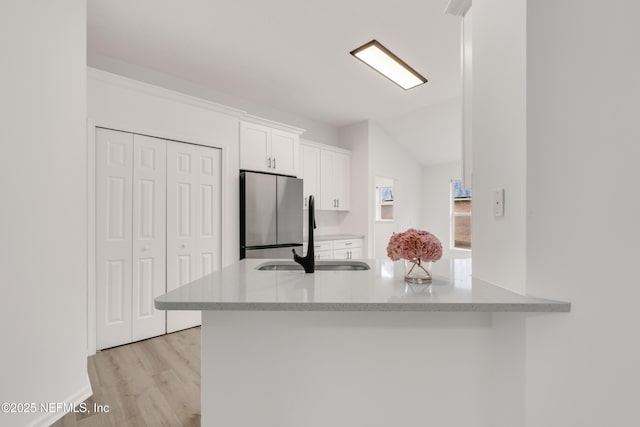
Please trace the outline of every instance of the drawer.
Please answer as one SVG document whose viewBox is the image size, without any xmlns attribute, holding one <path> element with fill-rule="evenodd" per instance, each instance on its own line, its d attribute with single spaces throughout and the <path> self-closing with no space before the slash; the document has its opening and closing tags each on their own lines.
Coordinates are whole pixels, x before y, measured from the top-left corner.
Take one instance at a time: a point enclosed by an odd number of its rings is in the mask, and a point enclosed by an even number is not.
<svg viewBox="0 0 640 427">
<path fill-rule="evenodd" d="M 336 250 L 347 249 L 360 248 L 362 245 L 362 239 L 346 239 L 344 240 L 337 240 L 333 241 L 333 249 Z"/>
<path fill-rule="evenodd" d="M 333 241 L 317 241 L 315 242 L 314 243 L 314 252 L 323 251 L 329 251 L 333 250 Z M 304 243 L 303 244 L 303 249 L 305 254 L 306 254 L 308 243 L 306 242 Z"/>
</svg>

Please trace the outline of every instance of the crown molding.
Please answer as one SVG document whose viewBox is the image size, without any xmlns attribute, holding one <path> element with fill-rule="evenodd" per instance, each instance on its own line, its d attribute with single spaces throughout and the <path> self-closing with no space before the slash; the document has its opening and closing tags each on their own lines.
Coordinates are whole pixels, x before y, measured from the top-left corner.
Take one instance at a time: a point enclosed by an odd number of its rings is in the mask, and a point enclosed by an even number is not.
<svg viewBox="0 0 640 427">
<path fill-rule="evenodd" d="M 244 115 L 242 118 L 243 121 L 265 126 L 300 135 L 307 130 L 300 128 L 262 118 L 260 117 L 249 115 Z"/>
<path fill-rule="evenodd" d="M 87 66 L 87 77 L 91 79 L 155 96 L 205 109 L 228 115 L 235 117 L 244 117 L 247 115 L 246 111 L 240 110 L 200 98 L 195 97 L 140 81 Z"/>
</svg>

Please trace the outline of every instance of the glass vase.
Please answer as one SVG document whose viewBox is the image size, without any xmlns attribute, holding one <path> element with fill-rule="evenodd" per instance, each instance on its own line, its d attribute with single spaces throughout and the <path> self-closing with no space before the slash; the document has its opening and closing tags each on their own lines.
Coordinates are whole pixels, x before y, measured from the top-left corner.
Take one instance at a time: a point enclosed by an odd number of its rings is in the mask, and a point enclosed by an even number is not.
<svg viewBox="0 0 640 427">
<path fill-rule="evenodd" d="M 431 284 L 432 280 L 431 267 L 432 269 L 432 261 L 427 262 L 419 260 L 413 261 L 409 260 L 405 260 L 404 263 L 405 268 L 404 272 L 404 276 L 405 282 L 413 284 L 424 284 L 426 285 Z"/>
</svg>

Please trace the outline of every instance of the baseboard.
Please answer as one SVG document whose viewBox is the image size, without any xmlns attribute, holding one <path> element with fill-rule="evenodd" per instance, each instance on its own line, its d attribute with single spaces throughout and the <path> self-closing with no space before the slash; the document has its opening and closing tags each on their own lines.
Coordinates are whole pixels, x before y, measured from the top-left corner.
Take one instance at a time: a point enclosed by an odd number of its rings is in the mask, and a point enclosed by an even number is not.
<svg viewBox="0 0 640 427">
<path fill-rule="evenodd" d="M 93 395 L 88 376 L 87 377 L 85 386 L 62 401 L 66 403 L 73 403 L 75 407 Z M 52 412 L 50 413 L 45 413 L 30 424 L 28 424 L 28 427 L 49 427 L 58 420 L 67 414 L 67 412 Z"/>
</svg>

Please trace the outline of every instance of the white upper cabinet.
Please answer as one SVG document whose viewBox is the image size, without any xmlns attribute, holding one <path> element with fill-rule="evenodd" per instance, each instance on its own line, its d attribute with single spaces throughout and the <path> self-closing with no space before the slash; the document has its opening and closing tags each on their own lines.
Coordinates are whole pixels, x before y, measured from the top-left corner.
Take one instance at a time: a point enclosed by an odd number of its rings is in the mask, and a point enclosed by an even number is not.
<svg viewBox="0 0 640 427">
<path fill-rule="evenodd" d="M 299 146 L 299 139 L 298 135 L 273 129 L 271 132 L 271 153 L 273 168 L 278 174 L 293 175 L 297 175 L 298 154 Z"/>
<path fill-rule="evenodd" d="M 250 123 L 240 122 L 240 168 L 245 169 L 265 171 L 271 171 L 271 165 L 270 161 L 271 151 L 270 147 L 271 133 L 271 129 L 267 127 Z"/>
<path fill-rule="evenodd" d="M 240 169 L 258 171 L 296 176 L 298 172 L 299 133 L 286 131 L 255 123 L 243 121 L 240 124 Z"/>
<path fill-rule="evenodd" d="M 344 152 L 324 149 L 321 152 L 320 207 L 323 210 L 346 211 L 350 210 L 350 168 L 351 155 Z"/>
<path fill-rule="evenodd" d="M 300 146 L 299 178 L 303 179 L 303 209 L 308 209 L 309 196 L 313 195 L 315 199 L 317 208 L 320 208 L 320 173 L 321 149 L 315 146 L 305 143 L 301 141 Z"/>
</svg>

